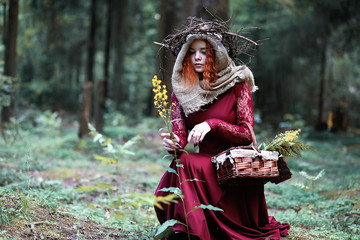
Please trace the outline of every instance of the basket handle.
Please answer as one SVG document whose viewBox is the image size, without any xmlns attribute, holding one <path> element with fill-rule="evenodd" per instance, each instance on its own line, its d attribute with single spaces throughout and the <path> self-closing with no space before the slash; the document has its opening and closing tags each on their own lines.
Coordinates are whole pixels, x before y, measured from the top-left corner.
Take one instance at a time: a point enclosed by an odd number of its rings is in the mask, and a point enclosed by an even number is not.
<svg viewBox="0 0 360 240">
<path fill-rule="evenodd" d="M 255 135 L 254 131 L 252 127 L 249 123 L 245 121 L 240 121 L 238 125 L 243 124 L 245 124 L 248 128 L 250 131 L 253 144 L 253 146 L 257 152 L 261 152 L 258 149 L 258 148 Z"/>
</svg>

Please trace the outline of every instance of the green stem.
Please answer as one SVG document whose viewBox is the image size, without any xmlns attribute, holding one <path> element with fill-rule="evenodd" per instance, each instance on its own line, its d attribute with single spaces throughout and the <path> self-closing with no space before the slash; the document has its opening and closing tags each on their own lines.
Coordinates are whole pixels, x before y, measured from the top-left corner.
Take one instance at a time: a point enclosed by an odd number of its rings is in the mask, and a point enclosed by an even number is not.
<svg viewBox="0 0 360 240">
<path fill-rule="evenodd" d="M 183 195 L 182 203 L 185 217 L 185 225 L 187 230 L 188 240 L 191 240 L 190 235 L 190 233 L 189 228 L 187 215 L 184 201 L 185 195 L 183 194 L 182 187 L 182 183 L 180 177 L 180 173 L 178 165 L 177 167 L 178 163 L 176 161 L 176 166 L 178 175 L 178 179 L 180 187 L 181 194 Z M 177 159 L 177 154 L 175 150 L 174 158 L 175 156 L 175 162 Z"/>
</svg>

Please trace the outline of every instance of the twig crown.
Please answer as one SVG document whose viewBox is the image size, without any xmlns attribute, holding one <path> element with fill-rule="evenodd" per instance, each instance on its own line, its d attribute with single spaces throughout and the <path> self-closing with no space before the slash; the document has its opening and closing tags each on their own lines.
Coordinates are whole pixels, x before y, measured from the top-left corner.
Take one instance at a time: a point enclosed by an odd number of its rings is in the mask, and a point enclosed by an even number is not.
<svg viewBox="0 0 360 240">
<path fill-rule="evenodd" d="M 217 19 L 209 21 L 210 20 L 203 20 L 202 18 L 190 17 L 188 20 L 188 25 L 183 27 L 185 28 L 181 30 L 176 33 L 168 36 L 164 39 L 162 43 L 154 42 L 156 44 L 166 48 L 170 50 L 170 52 L 176 56 L 180 52 L 182 45 L 186 42 L 188 35 L 198 34 L 202 34 L 211 36 L 215 39 L 222 42 L 227 50 L 229 55 L 232 59 L 236 58 L 240 55 L 246 53 L 248 49 L 258 45 L 258 43 L 239 34 L 245 29 L 242 29 L 236 32 L 232 32 L 228 26 L 227 22 Z"/>
</svg>

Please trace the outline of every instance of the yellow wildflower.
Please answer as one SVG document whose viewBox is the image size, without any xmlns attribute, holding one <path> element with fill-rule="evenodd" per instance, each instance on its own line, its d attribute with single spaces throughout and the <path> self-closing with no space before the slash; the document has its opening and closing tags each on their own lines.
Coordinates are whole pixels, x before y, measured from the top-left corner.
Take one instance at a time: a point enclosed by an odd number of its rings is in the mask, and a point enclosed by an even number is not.
<svg viewBox="0 0 360 240">
<path fill-rule="evenodd" d="M 298 137 L 298 135 L 300 131 L 300 129 L 296 131 L 286 131 L 284 135 L 283 133 L 283 140 L 286 142 L 291 142 L 297 139 Z"/>
</svg>

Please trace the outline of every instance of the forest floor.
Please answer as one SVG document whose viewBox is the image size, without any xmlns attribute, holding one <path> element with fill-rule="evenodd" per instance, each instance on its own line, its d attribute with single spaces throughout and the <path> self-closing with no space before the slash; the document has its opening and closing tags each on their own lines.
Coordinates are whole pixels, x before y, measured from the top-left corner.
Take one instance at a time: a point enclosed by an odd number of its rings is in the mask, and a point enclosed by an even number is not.
<svg viewBox="0 0 360 240">
<path fill-rule="evenodd" d="M 161 141 L 157 131 L 161 126 L 161 121 L 148 119 L 134 126 L 111 126 L 106 128 L 104 135 L 111 138 L 111 142 L 116 149 L 116 154 L 108 154 L 100 144 L 92 139 L 78 140 L 76 124 L 70 123 L 55 126 L 48 122 L 22 128 L 18 131 L 10 131 L 4 132 L 8 138 L 0 143 L 0 239 L 152 239 L 159 226 L 153 208 L 153 194 L 161 177 L 165 170 L 161 165 L 168 165 L 170 160 L 161 158 L 166 154 L 161 148 Z M 303 140 L 314 148 L 316 152 L 304 152 L 302 159 L 286 159 L 293 173 L 293 178 L 278 185 L 268 183 L 265 187 L 269 214 L 274 216 L 278 221 L 290 223 L 292 227 L 288 236 L 283 239 L 360 239 L 360 136 L 347 134 L 313 133 L 304 131 Z M 269 137 L 271 133 L 264 131 L 257 133 L 258 137 Z M 111 159 L 115 160 L 117 164 L 108 164 Z"/>
</svg>

